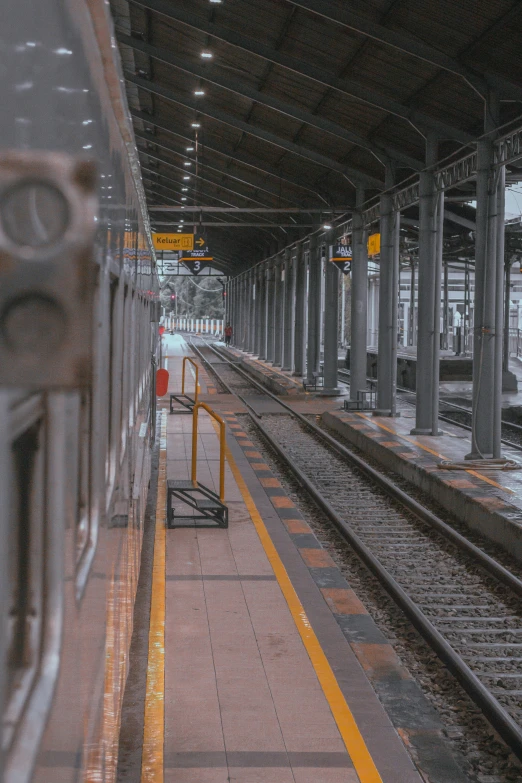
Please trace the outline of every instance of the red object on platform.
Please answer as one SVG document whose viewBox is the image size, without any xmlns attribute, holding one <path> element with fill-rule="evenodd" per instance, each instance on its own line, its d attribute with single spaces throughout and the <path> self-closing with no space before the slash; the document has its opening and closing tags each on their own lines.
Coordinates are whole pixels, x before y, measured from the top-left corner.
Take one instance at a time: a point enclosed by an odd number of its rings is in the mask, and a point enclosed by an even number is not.
<svg viewBox="0 0 522 783">
<path fill-rule="evenodd" d="M 161 336 L 163 335 L 165 331 L 165 327 L 164 326 L 160 326 L 159 329 L 159 335 Z"/>
<path fill-rule="evenodd" d="M 169 372 L 164 369 L 158 369 L 156 377 L 156 396 L 161 397 L 167 394 L 169 378 Z"/>
</svg>

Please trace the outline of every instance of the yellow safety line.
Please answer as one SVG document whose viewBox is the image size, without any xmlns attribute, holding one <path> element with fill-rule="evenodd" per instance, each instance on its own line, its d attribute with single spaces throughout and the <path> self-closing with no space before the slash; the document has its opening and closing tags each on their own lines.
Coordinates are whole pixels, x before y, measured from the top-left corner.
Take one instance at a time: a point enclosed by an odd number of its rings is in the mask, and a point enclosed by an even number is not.
<svg viewBox="0 0 522 783">
<path fill-rule="evenodd" d="M 165 519 L 166 507 L 166 465 L 167 461 L 166 442 L 167 421 L 165 412 L 162 412 L 160 439 L 159 463 L 152 582 L 146 689 L 145 701 L 141 783 L 163 783 L 164 777 L 164 702 L 165 680 L 165 651 L 166 537 Z"/>
<path fill-rule="evenodd" d="M 427 452 L 443 460 L 450 461 L 449 458 L 433 450 L 414 439 L 399 433 L 395 430 L 361 413 L 357 413 L 355 414 L 374 424 L 380 428 L 400 438 L 417 446 Z M 478 472 L 473 470 L 464 471 L 502 490 L 512 494 L 516 494 L 515 491 L 500 484 Z"/>
<path fill-rule="evenodd" d="M 284 596 L 308 654 L 348 752 L 361 783 L 382 783 L 382 779 L 369 752 L 351 711 L 340 688 L 333 672 L 294 588 L 251 495 L 227 445 L 226 452 L 227 460 L 251 518 Z"/>
</svg>

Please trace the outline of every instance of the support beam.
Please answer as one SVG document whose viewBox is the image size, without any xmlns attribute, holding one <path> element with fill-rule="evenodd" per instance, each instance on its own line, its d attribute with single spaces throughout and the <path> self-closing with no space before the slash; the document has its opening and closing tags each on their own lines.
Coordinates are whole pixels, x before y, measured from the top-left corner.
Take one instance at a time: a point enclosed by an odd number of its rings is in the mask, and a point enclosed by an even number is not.
<svg viewBox="0 0 522 783">
<path fill-rule="evenodd" d="M 387 193 L 380 197 L 380 228 L 381 240 L 379 290 L 379 320 L 377 386 L 377 407 L 374 415 L 396 416 L 397 333 L 397 321 L 396 312 L 398 296 L 399 237 L 400 223 L 400 213 L 394 211 L 392 197 Z M 387 186 L 391 187 L 393 183 L 391 171 L 389 172 Z"/>
<path fill-rule="evenodd" d="M 336 266 L 330 261 L 327 254 L 325 265 L 325 303 L 324 326 L 324 386 L 320 393 L 325 396 L 336 396 L 340 394 L 341 390 L 338 385 L 338 351 L 339 335 L 338 331 L 339 305 L 339 277 L 340 273 Z"/>
<path fill-rule="evenodd" d="M 488 86 L 484 77 L 448 55 L 418 39 L 380 24 L 371 18 L 357 13 L 351 8 L 343 8 L 330 0 L 288 0 L 294 5 L 300 8 L 305 9 L 348 28 L 360 34 L 392 47 L 403 53 L 424 61 L 436 67 L 455 74 L 461 77 L 477 92 L 484 97 L 488 91 Z"/>
<path fill-rule="evenodd" d="M 305 374 L 306 360 L 306 336 L 305 332 L 306 320 L 306 261 L 304 255 L 302 243 L 298 243 L 297 247 L 295 263 L 295 308 L 294 349 L 294 366 L 293 375 L 301 377 Z"/>
<path fill-rule="evenodd" d="M 310 241 L 309 254 L 308 305 L 307 344 L 307 383 L 313 383 L 313 374 L 319 372 L 320 362 L 321 305 L 321 248 L 317 244 L 316 236 L 312 236 Z"/>
<path fill-rule="evenodd" d="M 274 213 L 281 214 L 319 214 L 323 216 L 345 215 L 351 212 L 351 209 L 344 209 L 330 210 L 322 208 L 317 209 L 297 208 L 265 208 L 233 207 L 229 208 L 225 207 L 199 206 L 195 207 L 191 206 L 167 206 L 158 205 L 149 208 L 149 211 L 180 212 L 182 211 L 186 214 L 204 212 L 216 213 L 221 212 L 233 214 L 238 213 L 265 213 L 270 214 Z"/>
<path fill-rule="evenodd" d="M 398 150 L 391 149 L 386 146 L 373 143 L 366 138 L 326 118 L 301 109 L 297 104 L 291 104 L 279 98 L 250 86 L 247 82 L 230 75 L 224 76 L 222 70 L 210 63 L 200 64 L 177 56 L 172 51 L 149 44 L 118 32 L 117 37 L 120 42 L 151 57 L 155 58 L 197 78 L 208 82 L 249 100 L 299 121 L 322 132 L 367 150 L 381 163 L 385 163 L 387 159 L 392 160 L 417 170 L 422 169 L 422 162 Z"/>
<path fill-rule="evenodd" d="M 282 261 L 281 256 L 277 256 L 274 263 L 274 273 L 275 277 L 274 292 L 274 357 L 273 362 L 274 366 L 282 366 L 283 331 L 283 324 L 284 318 L 283 313 L 284 301 L 284 287 L 282 279 Z"/>
<path fill-rule="evenodd" d="M 223 157 L 259 171 L 263 175 L 270 176 L 277 179 L 278 183 L 285 184 L 309 192 L 328 205 L 328 201 L 314 188 L 310 187 L 310 184 L 292 176 L 292 179 L 286 178 L 279 169 L 270 167 L 266 162 L 261 166 L 257 160 L 237 150 L 228 150 L 209 145 L 207 138 L 211 134 L 205 133 L 205 150 L 207 154 L 212 153 Z M 193 144 L 192 138 L 182 135 L 167 122 L 156 116 L 135 110 L 131 108 L 130 112 L 132 117 L 157 128 L 162 131 L 173 135 L 188 143 Z M 153 141 L 157 138 L 146 131 L 140 131 Z"/>
<path fill-rule="evenodd" d="M 439 383 L 439 371 L 435 372 L 434 361 L 435 341 L 440 331 L 440 325 L 435 323 L 435 291 L 440 296 L 441 281 L 435 277 L 438 269 L 437 254 L 440 246 L 438 210 L 439 200 L 432 168 L 420 173 L 419 196 L 419 233 L 418 298 L 417 361 L 416 382 L 416 423 L 411 433 L 415 435 L 439 435 L 439 430 L 432 431 L 433 413 L 433 393 L 434 385 Z M 437 159 L 438 146 L 435 140 L 428 138 L 426 154 L 426 163 L 428 167 L 433 167 Z"/>
<path fill-rule="evenodd" d="M 497 174 L 494 168 L 493 142 L 489 139 L 479 141 L 477 152 L 477 186 L 475 272 L 473 390 L 472 449 L 467 458 L 474 459 L 499 457 L 501 453 L 501 437 L 500 430 L 502 375 L 502 316 L 504 253 L 504 215 L 503 211 L 505 180 L 503 166 Z"/>
<path fill-rule="evenodd" d="M 266 45 L 262 39 L 254 39 L 201 17 L 184 9 L 168 0 L 131 0 L 139 4 L 193 29 L 198 30 L 226 43 L 314 81 L 324 87 L 341 93 L 406 120 L 419 130 L 430 129 L 436 132 L 443 138 L 453 139 L 465 143 L 471 142 L 474 137 L 464 131 L 403 104 L 356 81 L 347 77 L 339 78 L 327 71 L 308 62 L 289 55 L 277 48 Z"/>
<path fill-rule="evenodd" d="M 283 360 L 282 369 L 288 371 L 292 371 L 293 367 L 294 339 L 294 280 L 292 259 L 290 249 L 286 249 L 284 263 L 284 304 L 283 347 Z"/>
<path fill-rule="evenodd" d="M 244 121 L 239 118 L 215 108 L 211 109 L 203 104 L 194 100 L 183 98 L 180 94 L 151 81 L 126 73 L 125 77 L 129 82 L 150 93 L 157 95 L 198 114 L 228 125 L 243 132 L 287 151 L 325 168 L 345 175 L 349 180 L 371 189 L 381 189 L 383 185 L 382 180 L 366 174 L 362 171 L 345 165 L 322 154 L 294 143 L 260 127 Z"/>
<path fill-rule="evenodd" d="M 363 226 L 362 208 L 365 200 L 364 190 L 358 189 L 356 195 L 358 210 L 353 217 L 352 250 L 353 254 L 351 280 L 351 317 L 350 368 L 350 400 L 356 401 L 358 392 L 367 389 L 367 310 L 368 288 L 368 273 L 367 234 Z"/>
<path fill-rule="evenodd" d="M 267 289 L 267 341 L 266 358 L 267 362 L 274 362 L 275 332 L 275 287 L 276 281 L 275 264 L 272 258 L 267 264 L 267 279 L 266 283 Z"/>
<path fill-rule="evenodd" d="M 260 322 L 260 328 L 261 332 L 260 339 L 260 350 L 258 356 L 259 359 L 264 361 L 267 357 L 267 268 L 266 263 L 260 264 L 260 311 L 261 315 Z"/>
<path fill-rule="evenodd" d="M 255 181 L 249 181 L 225 168 L 211 165 L 207 159 L 200 156 L 198 160 L 198 166 L 208 171 L 217 172 L 218 175 L 240 183 L 257 192 L 265 193 L 280 200 L 280 194 L 279 189 L 273 188 L 268 188 L 265 183 L 261 184 Z M 135 129 L 135 137 L 146 142 L 181 157 L 185 160 L 190 159 L 190 155 L 163 141 L 146 132 Z M 213 211 L 217 208 L 205 207 L 204 211 Z M 294 204 L 298 202 L 284 198 L 283 200 Z M 148 149 L 138 148 L 148 155 Z M 168 211 L 176 211 L 176 208 L 171 207 Z M 197 210 L 202 212 L 202 207 Z M 299 211 L 300 207 L 295 209 Z"/>
<path fill-rule="evenodd" d="M 248 310 L 247 313 L 248 333 L 247 352 L 252 353 L 254 352 L 255 342 L 255 336 L 254 297 L 254 279 L 253 270 L 251 269 L 246 273 L 247 283 L 247 306 Z"/>
</svg>

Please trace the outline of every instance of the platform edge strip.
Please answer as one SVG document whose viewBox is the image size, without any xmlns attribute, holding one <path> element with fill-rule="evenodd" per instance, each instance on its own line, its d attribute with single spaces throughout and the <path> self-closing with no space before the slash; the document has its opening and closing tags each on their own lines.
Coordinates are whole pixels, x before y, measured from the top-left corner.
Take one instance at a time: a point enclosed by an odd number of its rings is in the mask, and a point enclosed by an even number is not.
<svg viewBox="0 0 522 783">
<path fill-rule="evenodd" d="M 162 411 L 161 423 L 157 499 L 155 525 L 155 537 L 153 562 L 147 673 L 141 777 L 141 783 L 164 783 L 164 733 L 165 717 L 164 713 L 165 679 L 165 610 L 166 588 L 166 531 L 165 524 L 167 461 L 166 441 L 167 427 L 166 411 Z"/>
<path fill-rule="evenodd" d="M 265 552 L 268 558 L 291 613 L 340 733 L 361 783 L 383 783 L 375 764 L 323 650 L 272 540 L 228 445 L 226 449 L 226 457 Z"/>
</svg>

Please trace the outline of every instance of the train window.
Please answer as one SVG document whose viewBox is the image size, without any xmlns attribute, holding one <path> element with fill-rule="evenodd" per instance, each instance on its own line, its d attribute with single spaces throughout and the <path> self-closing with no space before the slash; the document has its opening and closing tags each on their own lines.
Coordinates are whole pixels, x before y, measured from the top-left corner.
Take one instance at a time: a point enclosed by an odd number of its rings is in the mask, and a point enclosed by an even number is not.
<svg viewBox="0 0 522 783">
<path fill-rule="evenodd" d="M 42 639 L 43 580 L 45 471 L 44 464 L 43 424 L 38 419 L 14 438 L 11 448 L 10 483 L 11 488 L 8 536 L 8 607 L 7 648 L 7 708 L 4 726 L 4 743 L 9 746 L 37 672 Z"/>
</svg>

